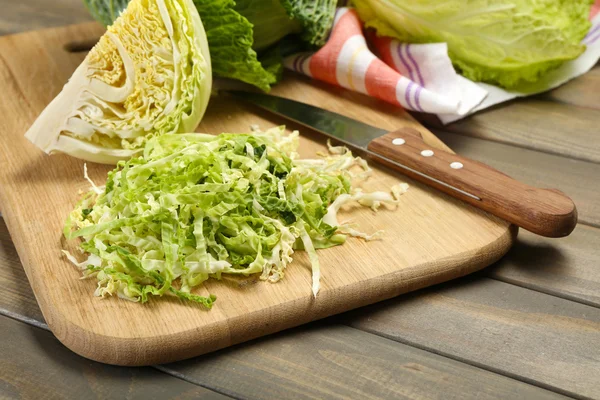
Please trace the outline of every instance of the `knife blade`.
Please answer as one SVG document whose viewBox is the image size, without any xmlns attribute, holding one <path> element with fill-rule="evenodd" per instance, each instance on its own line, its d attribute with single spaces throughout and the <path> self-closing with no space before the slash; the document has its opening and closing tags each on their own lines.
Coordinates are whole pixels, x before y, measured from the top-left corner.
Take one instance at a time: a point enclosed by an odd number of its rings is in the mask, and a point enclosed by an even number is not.
<svg viewBox="0 0 600 400">
<path fill-rule="evenodd" d="M 534 233 L 549 237 L 562 237 L 571 233 L 577 222 L 577 210 L 572 200 L 563 193 L 555 189 L 538 189 L 515 180 L 480 162 L 435 148 L 424 142 L 420 132 L 411 127 L 401 127 L 392 133 L 351 118 L 308 104 L 281 97 L 253 92 L 227 91 L 232 96 L 319 132 L 354 149 L 358 149 L 370 158 L 444 192 Z"/>
</svg>

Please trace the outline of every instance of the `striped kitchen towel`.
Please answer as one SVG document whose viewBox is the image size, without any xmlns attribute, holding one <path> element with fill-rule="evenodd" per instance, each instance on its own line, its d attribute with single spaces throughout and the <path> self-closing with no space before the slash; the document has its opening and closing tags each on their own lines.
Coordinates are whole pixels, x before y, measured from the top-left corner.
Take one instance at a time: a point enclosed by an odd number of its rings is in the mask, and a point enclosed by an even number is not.
<svg viewBox="0 0 600 400">
<path fill-rule="evenodd" d="M 331 34 L 325 46 L 315 53 L 301 53 L 286 58 L 284 64 L 288 68 L 323 81 L 376 97 L 409 110 L 439 114 L 465 114 L 483 100 L 487 92 L 456 73 L 447 55 L 447 48 L 445 44 L 401 44 L 393 39 L 369 37 L 383 56 L 383 60 L 378 58 L 369 50 L 363 31 L 362 24 L 355 10 L 343 7 L 337 10 Z"/>
<path fill-rule="evenodd" d="M 444 124 L 463 118 L 472 113 L 511 99 L 543 92 L 556 87 L 592 68 L 600 58 L 600 0 L 596 0 L 591 12 L 592 27 L 583 42 L 587 45 L 586 51 L 579 57 L 548 73 L 537 83 L 523 85 L 517 90 L 510 91 L 488 84 L 473 82 L 456 73 L 448 56 L 446 43 L 422 44 L 405 44 L 391 38 L 379 37 L 369 31 L 364 36 L 362 24 L 355 10 L 344 7 L 337 10 L 333 28 L 327 43 L 315 53 L 299 53 L 286 58 L 283 63 L 287 68 L 323 81 L 376 97 L 409 110 L 436 114 Z M 368 42 L 381 58 L 376 57 L 367 46 Z"/>
</svg>

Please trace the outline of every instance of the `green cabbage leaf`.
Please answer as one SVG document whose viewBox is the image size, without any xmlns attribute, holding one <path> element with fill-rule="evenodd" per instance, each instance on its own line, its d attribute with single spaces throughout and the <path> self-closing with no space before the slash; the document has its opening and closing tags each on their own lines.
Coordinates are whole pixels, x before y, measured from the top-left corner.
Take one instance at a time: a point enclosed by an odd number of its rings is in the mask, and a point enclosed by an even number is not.
<svg viewBox="0 0 600 400">
<path fill-rule="evenodd" d="M 302 24 L 291 17 L 283 6 L 281 0 L 235 0 L 235 10 L 247 20 L 252 26 L 252 31 L 253 39 L 252 48 L 256 51 L 260 52 L 276 43 L 282 38 L 290 34 L 299 34 L 302 30 Z"/>
<path fill-rule="evenodd" d="M 235 10 L 245 17 L 253 26 L 253 49 L 260 51 L 276 43 L 284 37 L 291 34 L 300 34 L 301 39 L 310 46 L 321 46 L 325 44 L 332 26 L 337 0 L 236 0 Z"/>
<path fill-rule="evenodd" d="M 471 1 L 457 0 L 354 0 L 353 2 L 366 26 L 375 28 L 380 35 L 394 37 L 409 43 L 422 43 L 443 42 L 447 43 L 450 58 L 463 75 L 472 80 L 492 83 L 507 88 L 515 88 L 522 82 L 535 82 L 547 71 L 559 66 L 564 62 L 578 57 L 586 48 L 581 42 L 591 26 L 588 17 L 593 0 L 475 0 Z"/>
<path fill-rule="evenodd" d="M 317 250 L 343 244 L 348 235 L 370 240 L 379 236 L 381 232 L 370 235 L 358 231 L 354 225 L 338 222 L 337 213 L 344 204 L 355 202 L 375 209 L 382 204 L 397 204 L 399 195 L 407 189 L 407 184 L 395 185 L 390 192 L 365 193 L 353 187 L 353 180 L 366 178 L 372 172 L 365 162 L 344 148 L 332 147 L 331 153 L 314 160 L 297 160 L 298 132 L 286 136 L 283 126 L 251 134 L 173 134 L 160 136 L 148 142 L 141 156 L 119 164 L 109 175 L 105 186 L 92 188 L 70 214 L 64 229 L 66 239 L 82 238 L 81 248 L 89 257 L 81 262 L 65 251 L 66 256 L 88 276 L 98 280 L 97 296 L 117 295 L 128 300 L 145 302 L 152 296 L 173 295 L 211 307 L 215 297 L 195 295 L 191 290 L 211 278 L 220 279 L 223 274 L 240 275 L 260 274 L 262 280 L 276 282 L 283 278 L 295 250 L 302 249 L 308 252 L 313 272 L 313 295 L 318 294 L 320 271 Z"/>
<path fill-rule="evenodd" d="M 84 0 L 84 3 L 91 15 L 99 22 L 106 26 L 112 25 L 113 22 L 117 19 L 119 15 L 127 6 L 130 0 Z"/>
<path fill-rule="evenodd" d="M 207 39 L 198 13 L 191 0 L 133 0 L 91 50 L 60 93 L 44 110 L 24 136 L 47 153 L 61 152 L 93 162 L 113 164 L 139 153 L 150 138 L 163 134 L 193 131 L 201 120 L 208 104 L 212 83 L 211 67 Z"/>
<path fill-rule="evenodd" d="M 282 67 L 282 55 L 273 56 L 278 53 L 271 48 L 277 45 L 285 36 L 298 35 L 302 46 L 316 47 L 324 45 L 331 29 L 335 13 L 336 0 L 193 0 L 202 19 L 205 28 L 211 54 L 213 74 L 217 77 L 235 79 L 251 84 L 265 91 L 278 81 Z M 125 7 L 129 0 L 84 0 L 92 16 L 106 26 L 111 25 L 121 9 Z M 293 50 L 299 50 L 296 45 Z"/>
<path fill-rule="evenodd" d="M 202 18 L 207 34 L 214 76 L 239 80 L 254 85 L 266 92 L 277 80 L 277 75 L 263 66 L 259 60 L 256 52 L 253 48 L 253 25 L 242 15 L 234 9 L 235 2 L 231 0 L 193 0 Z"/>
<path fill-rule="evenodd" d="M 319 47 L 324 45 L 328 37 L 334 21 L 337 0 L 280 0 L 283 6 L 290 17 L 301 24 L 302 28 L 301 37 L 307 43 L 313 46 Z"/>
</svg>

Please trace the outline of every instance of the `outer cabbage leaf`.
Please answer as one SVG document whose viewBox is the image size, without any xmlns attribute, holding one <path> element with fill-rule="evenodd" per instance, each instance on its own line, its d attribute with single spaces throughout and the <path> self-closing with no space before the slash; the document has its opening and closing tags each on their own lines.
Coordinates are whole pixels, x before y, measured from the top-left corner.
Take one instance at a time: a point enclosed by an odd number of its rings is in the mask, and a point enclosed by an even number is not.
<svg viewBox="0 0 600 400">
<path fill-rule="evenodd" d="M 45 109 L 26 134 L 27 138 L 47 153 L 62 152 L 86 160 L 103 163 L 115 163 L 119 160 L 127 159 L 141 150 L 148 139 L 156 135 L 193 131 L 203 116 L 210 96 L 212 82 L 209 51 L 205 33 L 198 13 L 191 0 L 133 0 L 91 51 L 56 98 Z"/>
<path fill-rule="evenodd" d="M 362 19 L 370 27 L 374 27 L 380 35 L 391 36 L 403 41 L 414 43 L 444 42 L 448 44 L 449 55 L 457 68 L 469 79 L 497 84 L 507 88 L 514 88 L 522 81 L 535 82 L 545 72 L 579 56 L 586 47 L 580 43 L 590 27 L 588 17 L 592 0 L 457 0 L 440 1 L 434 0 L 353 0 Z"/>
<path fill-rule="evenodd" d="M 235 2 L 231 0 L 194 0 L 205 27 L 208 39 L 212 62 L 213 72 L 216 76 L 240 80 L 258 87 L 264 91 L 269 91 L 271 84 L 275 83 L 277 79 L 276 75 L 264 68 L 259 61 L 256 52 L 253 48 L 253 26 L 248 20 L 234 9 Z"/>
<path fill-rule="evenodd" d="M 254 49 L 260 51 L 276 43 L 289 34 L 301 34 L 302 41 L 313 46 L 320 46 L 324 45 L 333 24 L 336 4 L 336 0 L 318 0 L 314 1 L 298 0 L 236 0 L 235 9 L 253 25 Z"/>
<path fill-rule="evenodd" d="M 235 3 L 235 10 L 246 18 L 252 24 L 253 36 L 253 50 L 260 51 L 266 49 L 277 42 L 286 35 L 301 32 L 303 26 L 298 22 L 291 18 L 280 0 L 237 0 Z"/>
<path fill-rule="evenodd" d="M 289 16 L 300 23 L 303 26 L 302 35 L 303 40 L 313 46 L 323 46 L 328 38 L 331 29 L 333 25 L 337 0 L 281 0 L 281 1 Z"/>
</svg>

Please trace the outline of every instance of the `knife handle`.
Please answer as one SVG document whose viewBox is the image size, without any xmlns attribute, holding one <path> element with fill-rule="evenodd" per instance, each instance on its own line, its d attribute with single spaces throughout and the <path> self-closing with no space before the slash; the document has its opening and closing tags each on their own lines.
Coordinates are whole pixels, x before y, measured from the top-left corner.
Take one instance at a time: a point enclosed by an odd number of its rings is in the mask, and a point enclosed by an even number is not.
<svg viewBox="0 0 600 400">
<path fill-rule="evenodd" d="M 569 235 L 577 225 L 577 210 L 572 200 L 557 189 L 540 189 L 526 185 L 480 162 L 456 155 L 430 146 L 424 142 L 420 133 L 413 128 L 404 128 L 397 131 L 386 134 L 370 142 L 368 149 L 378 161 L 405 174 L 414 179 L 422 182 L 529 231 L 545 237 L 563 237 Z M 478 197 L 479 200 L 416 173 L 397 166 L 389 161 L 398 162 L 414 170 Z"/>
</svg>

